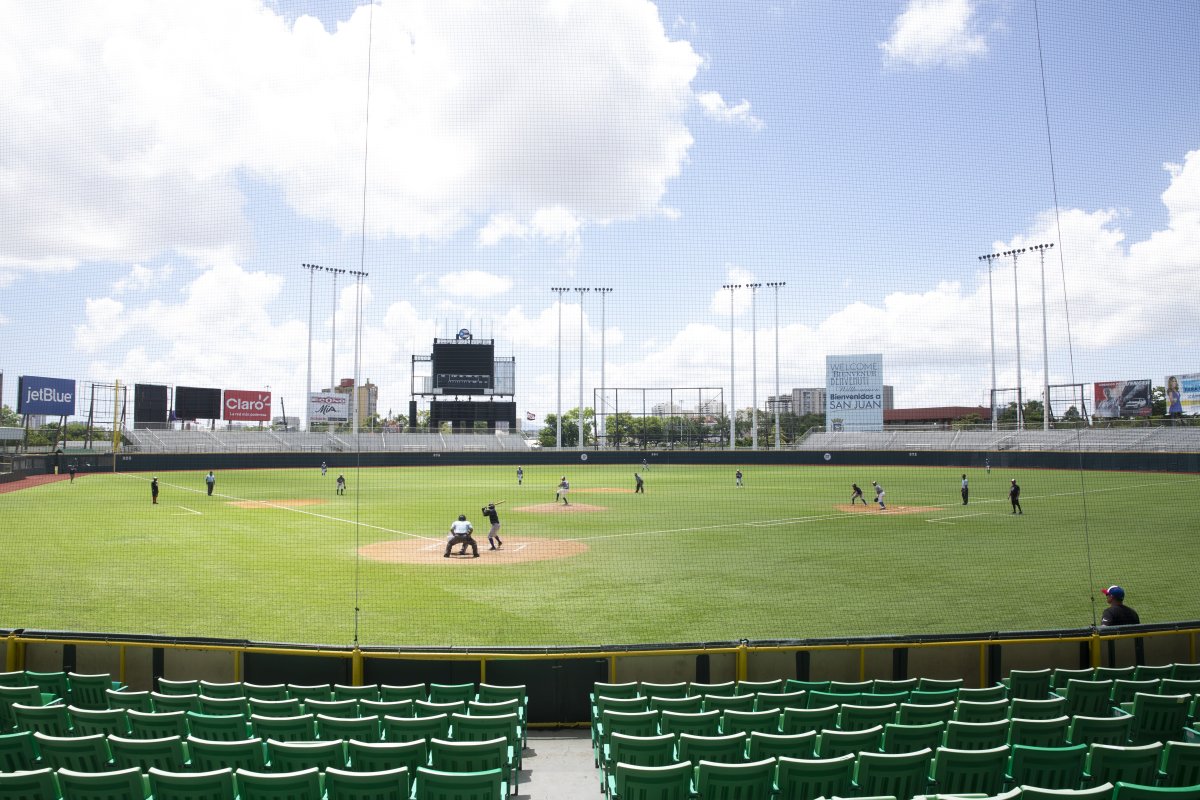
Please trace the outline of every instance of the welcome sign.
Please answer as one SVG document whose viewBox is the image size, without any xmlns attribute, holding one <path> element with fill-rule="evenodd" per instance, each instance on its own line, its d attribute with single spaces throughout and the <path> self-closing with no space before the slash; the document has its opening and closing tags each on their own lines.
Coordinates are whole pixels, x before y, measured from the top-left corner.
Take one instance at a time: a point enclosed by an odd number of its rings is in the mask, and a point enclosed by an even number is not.
<svg viewBox="0 0 1200 800">
<path fill-rule="evenodd" d="M 837 431 L 860 432 L 882 432 L 884 403 L 882 364 L 882 354 L 859 354 L 855 355 L 828 355 L 826 359 L 827 370 L 826 385 L 826 430 L 832 432 Z"/>
</svg>

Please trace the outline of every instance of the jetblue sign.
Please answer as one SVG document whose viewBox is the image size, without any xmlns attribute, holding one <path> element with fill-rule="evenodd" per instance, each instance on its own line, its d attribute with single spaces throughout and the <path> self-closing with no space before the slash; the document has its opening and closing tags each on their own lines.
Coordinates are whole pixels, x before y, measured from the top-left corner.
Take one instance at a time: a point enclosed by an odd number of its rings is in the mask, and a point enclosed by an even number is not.
<svg viewBox="0 0 1200 800">
<path fill-rule="evenodd" d="M 20 376 L 19 381 L 18 413 L 54 416 L 70 416 L 75 414 L 76 385 L 74 380 L 29 376 Z"/>
</svg>

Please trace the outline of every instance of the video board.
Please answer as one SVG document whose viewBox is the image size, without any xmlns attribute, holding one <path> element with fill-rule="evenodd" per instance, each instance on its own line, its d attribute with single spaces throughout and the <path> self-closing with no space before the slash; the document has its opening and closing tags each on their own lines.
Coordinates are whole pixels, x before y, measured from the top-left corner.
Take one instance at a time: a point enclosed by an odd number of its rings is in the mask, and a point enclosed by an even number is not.
<svg viewBox="0 0 1200 800">
<path fill-rule="evenodd" d="M 471 394 L 487 394 L 494 386 L 494 341 L 490 340 L 457 339 L 453 340 L 435 340 L 432 355 L 433 388 L 444 393 Z"/>
</svg>

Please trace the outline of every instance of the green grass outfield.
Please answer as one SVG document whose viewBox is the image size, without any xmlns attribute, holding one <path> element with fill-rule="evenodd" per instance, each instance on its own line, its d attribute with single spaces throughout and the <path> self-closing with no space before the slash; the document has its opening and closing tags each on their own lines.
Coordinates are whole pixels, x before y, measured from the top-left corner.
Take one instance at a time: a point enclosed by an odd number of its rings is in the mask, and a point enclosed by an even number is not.
<svg viewBox="0 0 1200 800">
<path fill-rule="evenodd" d="M 578 645 L 1041 629 L 1089 626 L 1097 587 L 1120 582 L 1144 621 L 1200 620 L 1195 580 L 1200 559 L 1200 476 L 1180 474 L 972 470 L 970 506 L 960 505 L 960 470 L 935 468 L 747 467 L 745 488 L 737 490 L 729 467 L 661 465 L 646 473 L 646 495 L 631 494 L 634 468 L 579 464 L 569 467 L 529 467 L 519 488 L 512 467 L 344 468 L 350 492 L 335 497 L 336 470 L 248 470 L 219 472 L 216 497 L 205 497 L 202 472 L 160 474 L 161 504 L 151 506 L 146 474 L 90 475 L 0 495 L 0 627 L 223 637 L 342 645 L 355 641 L 355 605 L 361 608 L 356 635 L 363 645 Z M 459 512 L 473 520 L 482 555 L 473 561 L 432 557 Z M 386 541 L 417 541 L 429 563 L 383 563 L 358 557 L 358 547 Z M 600 506 L 599 512 L 534 514 L 521 507 L 551 502 L 561 474 L 571 477 L 573 502 Z M 853 480 L 869 493 L 872 479 L 884 484 L 890 511 L 844 512 Z M 577 540 L 581 552 L 557 559 L 514 564 L 519 544 L 532 552 L 546 539 Z M 507 555 L 488 553 L 480 505 L 499 499 Z M 1006 487 L 1014 475 L 1023 487 L 1024 516 L 1010 515 Z M 233 502 L 261 500 L 272 505 L 248 509 Z M 298 500 L 319 501 L 301 508 L 283 505 Z"/>
</svg>

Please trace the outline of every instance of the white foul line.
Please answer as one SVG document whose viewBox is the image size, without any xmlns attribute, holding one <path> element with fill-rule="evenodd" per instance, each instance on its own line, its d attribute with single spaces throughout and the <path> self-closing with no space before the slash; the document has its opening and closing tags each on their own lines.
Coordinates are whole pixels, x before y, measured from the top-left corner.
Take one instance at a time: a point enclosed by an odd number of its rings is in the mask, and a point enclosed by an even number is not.
<svg viewBox="0 0 1200 800">
<path fill-rule="evenodd" d="M 177 506 L 185 511 L 186 511 L 196 515 L 202 515 L 201 512 L 182 506 Z"/>
</svg>

